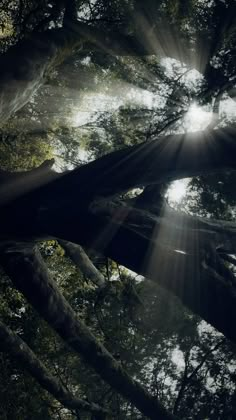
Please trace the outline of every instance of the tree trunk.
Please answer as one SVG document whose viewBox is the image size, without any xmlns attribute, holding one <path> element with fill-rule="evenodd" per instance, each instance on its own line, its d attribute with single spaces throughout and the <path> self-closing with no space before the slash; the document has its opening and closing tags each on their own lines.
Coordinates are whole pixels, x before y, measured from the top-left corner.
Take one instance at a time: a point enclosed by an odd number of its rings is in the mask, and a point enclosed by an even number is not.
<svg viewBox="0 0 236 420">
<path fill-rule="evenodd" d="M 199 47 L 197 41 L 195 53 L 188 39 L 184 39 L 177 28 L 162 18 L 157 22 L 153 22 L 149 6 L 137 3 L 128 18 L 133 22 L 133 35 L 124 34 L 114 29 L 106 31 L 81 21 L 76 21 L 77 16 L 75 2 L 62 2 L 61 6 L 56 5 L 56 9 L 60 9 L 64 3 L 66 7 L 65 12 L 64 27 L 60 29 L 53 29 L 31 35 L 29 39 L 22 40 L 8 50 L 0 59 L 0 117 L 2 122 L 24 106 L 42 84 L 45 76 L 50 69 L 64 60 L 64 58 L 72 53 L 74 47 L 81 46 L 81 40 L 90 52 L 96 48 L 110 55 L 134 56 L 151 55 L 156 54 L 160 57 L 171 57 L 203 73 L 207 68 L 206 77 L 211 86 L 212 82 L 207 75 L 214 70 L 209 64 L 212 54 L 215 53 L 213 46 L 208 49 L 209 39 L 204 35 L 200 41 L 201 51 L 197 51 Z M 235 5 L 224 10 L 232 24 L 232 19 L 235 9 Z M 205 60 L 201 59 L 203 49 L 208 51 L 205 54 Z M 229 27 L 223 19 L 223 29 Z M 228 90 L 233 85 L 228 81 Z"/>
<path fill-rule="evenodd" d="M 7 351 L 15 357 L 42 387 L 46 390 L 54 397 L 65 407 L 71 410 L 75 409 L 88 411 L 97 414 L 107 414 L 106 410 L 94 403 L 89 403 L 85 400 L 74 397 L 65 387 L 61 385 L 59 381 L 52 375 L 38 358 L 22 339 L 12 331 L 10 330 L 0 321 L 0 330 L 1 348 Z"/>
<path fill-rule="evenodd" d="M 28 39 L 21 40 L 0 57 L 0 115 L 1 123 L 25 105 L 44 82 L 46 74 L 57 65 L 64 61 L 64 59 L 72 54 L 74 48 L 81 47 L 86 42 L 90 50 L 95 46 L 104 52 L 114 55 L 141 55 L 153 52 L 139 41 L 135 37 L 129 36 L 125 36 L 115 31 L 108 33 L 84 23 L 66 19 L 64 27 L 31 34 Z"/>
<path fill-rule="evenodd" d="M 212 252 L 211 243 L 202 241 L 197 232 L 192 248 L 192 253 L 184 253 L 181 249 L 181 241 L 184 241 L 185 233 L 184 228 L 178 238 L 180 243 L 178 248 L 167 247 L 162 242 L 166 235 L 172 235 L 170 229 L 160 227 L 160 232 L 152 230 L 149 235 L 144 234 L 142 224 L 139 231 L 128 226 L 108 221 L 102 225 L 101 220 L 95 216 L 88 219 L 87 223 L 83 220 L 83 225 L 77 225 L 78 231 L 71 232 L 70 240 L 76 241 L 76 234 L 83 246 L 90 247 L 135 272 L 151 279 L 178 297 L 185 306 L 205 320 L 231 340 L 236 342 L 236 330 L 232 321 L 236 316 L 236 288 L 232 273 L 218 261 L 217 252 Z M 68 230 L 61 230 L 61 237 L 68 236 Z"/>
<path fill-rule="evenodd" d="M 142 186 L 170 181 L 187 177 L 191 177 L 201 175 L 210 172 L 217 172 L 231 168 L 236 169 L 236 141 L 235 143 L 236 128 L 235 124 L 231 126 L 211 131 L 201 131 L 187 134 L 163 136 L 154 141 L 142 143 L 136 146 L 127 147 L 118 151 L 108 154 L 88 164 L 68 173 L 54 184 L 53 188 L 59 188 L 63 194 L 71 194 L 79 191 L 91 199 L 91 195 L 96 196 L 108 196 L 118 194 L 128 190 Z"/>
<path fill-rule="evenodd" d="M 64 61 L 65 58 L 70 55 L 75 47 L 81 46 L 81 38 L 72 36 L 71 32 L 63 28 L 50 30 L 42 33 L 35 33 L 27 39 L 20 41 L 0 57 L 0 115 L 1 123 L 26 104 L 43 83 L 47 74 L 57 65 Z"/>
<path fill-rule="evenodd" d="M 235 168 L 236 160 L 235 126 L 209 132 L 206 138 L 203 133 L 195 133 L 185 137 L 180 135 L 164 137 L 155 142 L 146 143 L 112 153 L 73 171 L 2 206 L 0 212 L 1 234 L 2 240 L 28 240 L 47 237 L 55 237 L 70 241 L 95 250 L 127 267 L 156 281 L 181 299 L 184 304 L 232 340 L 236 342 L 236 331 L 232 322 L 236 314 L 236 301 L 235 286 L 229 271 L 225 270 L 217 257 L 216 249 L 222 242 L 225 247 L 225 253 L 235 253 L 235 226 L 221 225 L 180 216 L 175 220 L 174 214 L 157 218 L 144 211 L 140 213 L 141 219 L 131 214 L 141 210 L 132 209 L 131 213 L 118 210 L 113 215 L 99 214 L 99 206 L 103 207 L 103 199 L 96 200 L 96 196 L 110 196 L 138 186 L 152 184 L 186 176 L 198 175 L 204 172 L 221 170 L 230 167 Z"/>
<path fill-rule="evenodd" d="M 66 253 L 73 262 L 80 270 L 85 277 L 90 280 L 96 285 L 100 287 L 105 285 L 105 281 L 104 277 L 101 273 L 94 265 L 85 252 L 81 246 L 70 242 L 69 241 L 59 240 L 59 243 L 65 251 Z"/>
<path fill-rule="evenodd" d="M 2 249 L 0 260 L 4 268 L 18 290 L 22 292 L 28 300 L 40 314 L 62 338 L 92 366 L 95 370 L 107 383 L 124 397 L 134 404 L 144 415 L 154 420 L 174 420 L 175 417 L 168 413 L 162 405 L 154 398 L 147 393 L 138 382 L 132 379 L 121 366 L 106 349 L 93 335 L 81 321 L 61 294 L 56 285 L 49 277 L 46 267 L 37 249 L 28 247 L 21 250 L 16 247 Z"/>
<path fill-rule="evenodd" d="M 90 204 L 95 198 L 119 194 L 131 189 L 157 183 L 161 183 L 183 178 L 196 176 L 210 172 L 216 172 L 236 168 L 236 144 L 234 140 L 236 133 L 236 126 L 232 125 L 218 130 L 201 131 L 184 135 L 173 135 L 160 137 L 155 141 L 145 142 L 136 146 L 127 147 L 118 151 L 108 154 L 90 163 L 63 175 L 59 174 L 54 181 L 39 188 L 29 196 L 28 201 L 34 199 L 39 207 L 46 209 L 51 208 L 59 209 L 61 205 L 65 206 L 65 201 L 70 202 L 70 206 L 75 206 L 78 199 L 81 205 Z M 31 177 L 23 179 L 25 188 L 30 181 Z M 39 180 L 33 184 L 36 189 L 41 184 Z M 8 201 L 12 197 L 8 192 Z M 0 190 L 2 204 L 2 194 Z"/>
<path fill-rule="evenodd" d="M 96 48 L 108 54 L 127 56 L 138 56 L 156 54 L 160 57 L 171 57 L 183 62 L 189 66 L 203 72 L 205 65 L 198 58 L 202 55 L 197 52 L 193 53 L 188 41 L 182 39 L 177 29 L 165 22 L 158 22 L 155 28 L 142 25 L 143 18 L 138 11 L 134 11 L 132 18 L 135 22 L 136 29 L 132 35 L 125 35 L 115 30 L 105 32 L 95 27 L 79 21 L 65 19 L 65 26 L 60 29 L 53 29 L 31 35 L 29 39 L 21 40 L 0 57 L 0 117 L 2 122 L 26 104 L 42 84 L 47 73 L 56 65 L 60 63 L 68 56 L 72 54 L 74 48 L 82 45 L 90 51 Z M 179 42 L 181 42 L 181 48 L 179 48 Z"/>
</svg>

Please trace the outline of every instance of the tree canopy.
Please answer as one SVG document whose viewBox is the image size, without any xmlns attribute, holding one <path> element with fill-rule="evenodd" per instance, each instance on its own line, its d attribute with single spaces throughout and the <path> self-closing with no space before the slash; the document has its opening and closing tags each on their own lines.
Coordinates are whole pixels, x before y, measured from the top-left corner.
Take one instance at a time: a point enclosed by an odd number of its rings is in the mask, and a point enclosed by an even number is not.
<svg viewBox="0 0 236 420">
<path fill-rule="evenodd" d="M 4 419 L 161 419 L 236 419 L 235 358 L 236 330 L 236 227 L 235 223 L 236 115 L 235 93 L 236 89 L 236 1 L 126 0 L 54 0 L 24 1 L 3 1 L 0 11 L 0 275 L 0 342 L 1 384 L 0 417 Z M 181 201 L 178 188 L 183 188 Z"/>
</svg>

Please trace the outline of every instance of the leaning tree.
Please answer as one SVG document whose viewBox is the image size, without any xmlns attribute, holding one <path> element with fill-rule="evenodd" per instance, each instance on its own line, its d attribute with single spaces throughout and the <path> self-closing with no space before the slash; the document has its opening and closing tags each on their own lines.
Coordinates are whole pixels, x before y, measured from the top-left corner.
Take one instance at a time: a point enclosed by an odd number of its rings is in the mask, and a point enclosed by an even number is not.
<svg viewBox="0 0 236 420">
<path fill-rule="evenodd" d="M 47 1 L 32 9 L 28 5 L 12 8 L 12 19 L 16 29 L 11 41 L 13 45 L 6 45 L 1 57 L 0 76 L 0 121 L 5 122 L 28 103 L 58 65 L 73 55 L 88 54 L 105 56 L 107 60 L 115 60 L 119 57 L 137 57 L 144 60 L 146 56 L 168 57 L 183 62 L 187 69 L 196 69 L 202 73 L 203 82 L 195 98 L 201 104 L 213 104 L 216 117 L 211 125 L 204 131 L 181 134 L 168 130 L 173 122 L 167 120 L 162 134 L 152 128 L 146 141 L 117 150 L 69 172 L 57 173 L 52 170 L 53 161 L 48 160 L 36 169 L 17 173 L 1 170 L 0 245 L 0 262 L 13 283 L 49 324 L 102 378 L 124 397 L 128 399 L 148 418 L 170 419 L 174 417 L 136 381 L 129 376 L 121 365 L 96 338 L 76 315 L 51 278 L 37 246 L 38 241 L 56 238 L 74 261 L 102 288 L 106 282 L 83 250 L 92 250 L 159 284 L 178 297 L 183 304 L 235 343 L 236 337 L 233 321 L 236 313 L 235 274 L 236 230 L 234 222 L 190 216 L 170 208 L 161 195 L 162 185 L 174 180 L 217 172 L 232 171 L 236 165 L 235 124 L 220 125 L 217 116 L 222 98 L 226 95 L 233 98 L 235 90 L 235 23 L 233 18 L 236 7 L 235 1 L 215 1 L 208 11 L 199 1 L 193 3 L 149 0 L 144 4 L 137 0 L 128 5 L 121 1 L 110 4 L 101 0 L 88 7 L 86 1 Z M 104 408 L 74 397 L 55 380 L 25 343 L 1 323 L 0 334 L 10 352 L 16 355 L 42 385 L 67 407 L 90 411 L 104 417 L 108 414 Z M 142 192 L 135 197 L 130 197 L 127 193 L 139 187 Z M 174 116 L 175 121 L 181 120 L 186 108 Z"/>
</svg>

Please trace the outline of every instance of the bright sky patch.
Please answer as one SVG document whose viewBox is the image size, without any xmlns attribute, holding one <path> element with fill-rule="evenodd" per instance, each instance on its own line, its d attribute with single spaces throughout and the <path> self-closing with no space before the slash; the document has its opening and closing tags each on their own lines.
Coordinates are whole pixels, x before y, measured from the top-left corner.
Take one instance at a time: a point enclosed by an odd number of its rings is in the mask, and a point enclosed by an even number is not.
<svg viewBox="0 0 236 420">
<path fill-rule="evenodd" d="M 187 133 L 188 132 L 192 132 L 196 131 L 205 130 L 210 123 L 211 123 L 212 117 L 212 112 L 207 111 L 203 108 L 199 106 L 195 103 L 193 103 L 189 108 L 189 109 L 185 117 L 184 125 L 185 125 Z"/>
</svg>

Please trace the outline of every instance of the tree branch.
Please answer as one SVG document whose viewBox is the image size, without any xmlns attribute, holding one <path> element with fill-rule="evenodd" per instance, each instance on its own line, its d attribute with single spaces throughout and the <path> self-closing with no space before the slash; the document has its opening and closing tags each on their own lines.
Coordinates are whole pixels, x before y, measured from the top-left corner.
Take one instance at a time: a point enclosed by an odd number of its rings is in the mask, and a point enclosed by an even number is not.
<svg viewBox="0 0 236 420">
<path fill-rule="evenodd" d="M 62 62 L 65 58 L 71 54 L 75 47 L 81 47 L 81 38 L 72 36 L 72 34 L 69 30 L 62 28 L 57 29 L 52 29 L 44 32 L 34 33 L 27 39 L 19 41 L 17 44 L 9 48 L 7 52 L 0 57 L 0 116 L 2 121 L 8 118 L 27 103 L 31 97 L 43 83 L 48 72 L 54 67 Z M 14 65 L 17 60 L 17 67 Z"/>
<path fill-rule="evenodd" d="M 95 414 L 107 414 L 107 411 L 95 403 L 89 403 L 85 400 L 74 397 L 56 378 L 54 378 L 44 365 L 22 339 L 7 327 L 0 321 L 0 329 L 1 347 L 9 352 L 12 356 L 16 358 L 41 386 L 57 399 L 62 405 L 70 410 L 78 409 L 88 411 Z"/>
<path fill-rule="evenodd" d="M 223 248 L 225 252 L 232 253 L 236 253 L 236 224 L 233 222 L 203 218 L 188 215 L 182 212 L 177 211 L 171 208 L 167 203 L 163 203 L 162 207 L 158 206 L 153 208 L 154 212 L 152 212 L 152 206 L 150 203 L 148 193 L 146 196 L 147 201 L 144 203 L 145 196 L 142 192 L 143 197 L 142 204 L 142 208 L 131 207 L 125 204 L 121 201 L 114 201 L 103 199 L 96 200 L 90 205 L 89 209 L 91 213 L 105 218 L 116 223 L 129 227 L 138 233 L 144 235 L 152 241 L 152 238 L 154 230 L 159 231 L 163 230 L 165 234 L 159 235 L 158 239 L 162 245 L 173 250 L 177 249 L 189 254 L 193 254 L 195 249 L 197 239 L 199 247 L 211 243 L 212 249 Z"/>
<path fill-rule="evenodd" d="M 191 177 L 236 167 L 236 143 L 234 139 L 236 134 L 236 126 L 232 125 L 218 130 L 204 131 L 182 135 L 173 135 L 161 137 L 155 141 L 145 142 L 136 146 L 132 146 L 106 155 L 88 164 L 69 172 L 47 185 L 37 190 L 34 195 L 34 201 L 40 200 L 40 206 L 52 207 L 55 202 L 58 209 L 60 195 L 64 202 L 72 200 L 75 193 L 84 198 L 80 203 L 91 202 L 96 196 L 110 196 L 119 194 L 131 189 L 153 184 L 166 182 L 187 177 Z"/>
<path fill-rule="evenodd" d="M 230 255 L 228 255 L 224 250 L 224 253 L 221 253 L 220 251 L 220 257 L 229 263 L 235 266 L 236 266 L 236 258 Z"/>
<path fill-rule="evenodd" d="M 63 26 L 65 27 L 66 25 L 77 21 L 77 10 L 76 1 L 74 0 L 66 0 L 64 1 L 65 5 L 65 9 L 63 21 Z"/>
<path fill-rule="evenodd" d="M 13 200 L 19 196 L 28 192 L 38 186 L 46 184 L 54 179 L 59 177 L 60 175 L 55 172 L 51 169 L 54 163 L 54 159 L 43 161 L 43 163 L 40 166 L 28 171 L 17 172 L 13 172 L 5 171 L 0 169 L 0 190 L 1 204 L 5 203 L 9 201 Z"/>
<path fill-rule="evenodd" d="M 75 244 L 68 241 L 62 240 L 58 240 L 59 243 L 66 252 L 67 254 L 78 268 L 79 268 L 84 275 L 84 276 L 90 280 L 96 285 L 100 287 L 104 285 L 105 281 L 104 277 L 100 272 L 94 265 L 88 256 L 80 245 Z"/>
<path fill-rule="evenodd" d="M 118 223 L 113 220 L 102 219 L 96 215 L 92 215 L 80 222 L 77 213 L 74 220 L 70 219 L 73 229 L 69 232 L 68 227 L 48 225 L 52 235 L 67 238 L 74 242 L 78 241 L 87 248 L 92 248 L 122 265 L 137 273 L 153 280 L 174 294 L 191 310 L 200 316 L 230 339 L 236 342 L 236 332 L 232 320 L 236 315 L 236 295 L 235 286 L 213 268 L 213 273 L 209 268 L 209 261 L 204 262 L 207 255 L 211 255 L 211 243 L 199 241 L 197 233 L 191 246 L 192 253 L 181 251 L 181 245 L 185 240 L 185 231 L 179 231 L 179 236 L 176 237 L 171 228 L 162 227 L 144 232 L 145 224 L 141 223 L 140 227 Z M 170 245 L 172 237 L 177 248 L 165 245 L 169 238 Z M 214 257 L 212 263 L 214 268 Z"/>
<path fill-rule="evenodd" d="M 85 361 L 90 364 L 101 377 L 122 395 L 130 401 L 147 417 L 154 420 L 173 420 L 176 418 L 169 413 L 165 409 L 158 401 L 148 394 L 138 382 L 134 380 L 125 372 L 120 363 L 116 361 L 106 349 L 93 335 L 83 323 L 78 318 L 68 303 L 61 294 L 56 285 L 49 277 L 47 270 L 38 250 L 30 248 L 19 249 L 15 248 L 3 248 L 0 258 L 2 265 L 12 280 L 16 288 L 22 292 L 28 300 L 40 314 L 75 351 L 82 355 Z"/>
<path fill-rule="evenodd" d="M 229 282 L 220 280 L 222 275 L 217 276 L 207 268 L 210 264 L 202 265 L 206 251 L 211 243 L 217 248 L 224 245 L 228 253 L 235 251 L 235 226 L 231 224 L 195 219 L 185 216 L 178 216 L 172 211 L 166 219 L 163 212 L 163 219 L 144 211 L 139 213 L 137 209 L 132 209 L 130 213 L 118 211 L 108 217 L 96 211 L 92 213 L 93 204 L 96 196 L 110 196 L 138 186 L 160 183 L 169 179 L 174 179 L 210 171 L 215 171 L 230 167 L 235 167 L 236 143 L 234 139 L 236 130 L 234 125 L 220 130 L 214 130 L 206 134 L 202 132 L 194 133 L 186 137 L 182 135 L 162 137 L 157 141 L 143 144 L 112 153 L 59 177 L 48 184 L 36 189 L 1 207 L 0 212 L 1 234 L 2 239 L 32 240 L 32 238 L 56 237 L 93 249 L 138 273 L 155 280 L 180 298 L 183 303 L 230 338 L 236 341 L 236 333 L 231 321 L 236 316 L 235 287 Z M 167 265 L 163 271 L 163 261 Z M 61 222 L 69 219 L 70 223 Z"/>
<path fill-rule="evenodd" d="M 206 352 L 201 361 L 192 372 L 190 375 L 187 374 L 187 370 L 188 366 L 186 362 L 185 364 L 185 368 L 183 377 L 179 391 L 179 392 L 175 401 L 173 412 L 176 415 L 178 411 L 179 405 L 184 392 L 187 389 L 185 388 L 191 386 L 191 381 L 192 379 L 198 372 L 202 367 L 206 361 L 209 356 L 220 347 L 225 343 L 225 339 L 221 339 L 218 343 Z"/>
</svg>

